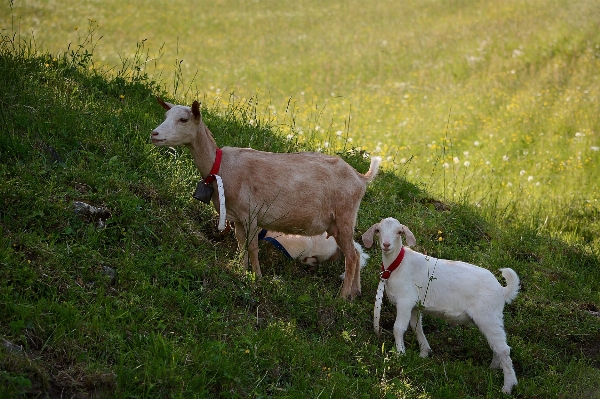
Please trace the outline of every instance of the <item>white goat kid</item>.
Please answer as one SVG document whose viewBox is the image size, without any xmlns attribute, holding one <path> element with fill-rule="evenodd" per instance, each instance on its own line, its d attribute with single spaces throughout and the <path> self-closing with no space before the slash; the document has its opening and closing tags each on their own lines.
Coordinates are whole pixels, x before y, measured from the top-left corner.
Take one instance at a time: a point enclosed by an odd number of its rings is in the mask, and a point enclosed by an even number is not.
<svg viewBox="0 0 600 399">
<path fill-rule="evenodd" d="M 359 256 L 353 244 L 353 237 L 357 213 L 368 182 L 374 179 L 379 168 L 380 158 L 373 158 L 368 172 L 362 175 L 340 158 L 317 153 L 271 153 L 246 148 L 226 147 L 219 149 L 208 127 L 203 123 L 198 102 L 194 101 L 192 107 L 174 105 L 157 99 L 160 105 L 167 110 L 165 121 L 151 133 L 151 141 L 158 146 L 171 146 L 186 145 L 190 150 L 197 168 L 205 179 L 210 176 L 219 176 L 224 186 L 224 196 L 227 220 L 235 222 L 235 232 L 239 247 L 244 253 L 244 265 L 251 264 L 254 272 L 260 277 L 261 273 L 258 257 L 258 232 L 263 228 L 289 234 L 318 235 L 325 232 L 334 238 L 344 254 L 346 278 L 342 286 L 341 297 L 352 299 L 361 292 L 360 281 Z M 220 213 L 219 189 L 215 189 L 211 198 L 216 209 Z M 209 184 L 216 188 L 214 181 Z"/>
<path fill-rule="evenodd" d="M 474 323 L 486 338 L 493 352 L 491 368 L 501 368 L 504 373 L 503 393 L 510 393 L 517 381 L 510 356 L 510 348 L 507 344 L 503 321 L 503 308 L 505 303 L 509 303 L 517 296 L 519 287 L 519 278 L 513 270 L 508 268 L 500 269 L 508 285 L 503 288 L 492 273 L 486 269 L 463 262 L 438 259 L 416 252 L 407 247 L 403 247 L 401 233 L 406 234 L 406 241 L 409 246 L 414 246 L 416 242 L 415 238 L 408 228 L 393 218 L 387 218 L 369 228 L 362 236 L 363 242 L 368 249 L 372 246 L 374 235 L 378 237 L 382 253 L 382 278 L 378 289 L 374 311 L 374 328 L 376 333 L 380 335 L 379 320 L 384 287 L 387 288 L 387 296 L 397 309 L 397 315 L 393 329 L 397 350 L 401 353 L 406 352 L 403 338 L 409 324 L 415 333 L 420 346 L 420 357 L 427 357 L 431 349 L 422 330 L 421 312 L 439 317 L 454 323 Z"/>
<path fill-rule="evenodd" d="M 326 261 L 337 261 L 344 255 L 333 237 L 328 237 L 326 233 L 315 236 L 308 236 L 285 234 L 279 232 L 263 230 L 259 235 L 259 239 L 268 241 L 272 244 L 289 258 L 297 260 L 304 264 L 311 266 L 316 266 Z M 364 252 L 363 247 L 354 240 L 354 246 L 359 255 L 359 262 L 361 270 L 365 266 L 370 256 Z M 343 279 L 345 274 L 340 277 Z"/>
</svg>

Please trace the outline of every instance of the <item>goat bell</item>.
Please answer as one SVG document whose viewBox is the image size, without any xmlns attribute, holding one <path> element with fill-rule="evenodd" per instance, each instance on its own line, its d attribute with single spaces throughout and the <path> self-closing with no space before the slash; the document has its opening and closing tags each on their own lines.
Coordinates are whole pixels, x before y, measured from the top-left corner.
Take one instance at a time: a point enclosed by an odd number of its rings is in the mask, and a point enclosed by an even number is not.
<svg viewBox="0 0 600 399">
<path fill-rule="evenodd" d="M 214 190 L 214 188 L 210 185 L 205 183 L 202 179 L 198 184 L 195 191 L 193 195 L 193 199 L 194 198 L 208 204 L 210 203 Z"/>
</svg>

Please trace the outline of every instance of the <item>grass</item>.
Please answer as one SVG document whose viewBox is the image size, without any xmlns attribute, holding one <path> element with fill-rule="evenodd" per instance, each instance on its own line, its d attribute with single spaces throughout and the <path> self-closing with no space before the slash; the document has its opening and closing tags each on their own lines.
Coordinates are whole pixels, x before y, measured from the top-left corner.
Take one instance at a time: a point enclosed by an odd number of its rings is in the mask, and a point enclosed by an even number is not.
<svg viewBox="0 0 600 399">
<path fill-rule="evenodd" d="M 596 0 L 508 0 L 496 5 L 478 1 L 379 1 L 366 7 L 359 1 L 257 1 L 240 3 L 236 1 L 201 2 L 192 7 L 185 1 L 173 1 L 166 9 L 161 2 L 135 0 L 125 4 L 112 0 L 94 3 L 43 0 L 34 2 L 17 0 L 0 2 L 0 27 L 37 40 L 38 45 L 54 54 L 88 37 L 88 24 L 96 28 L 92 36 L 96 64 L 112 67 L 143 52 L 141 67 L 158 80 L 166 80 L 167 89 L 182 103 L 200 92 L 208 105 L 253 101 L 269 122 L 301 140 L 314 141 L 317 147 L 353 145 L 388 160 L 388 168 L 406 169 L 407 178 L 441 198 L 509 207 L 510 215 L 551 233 L 565 231 L 564 240 L 578 225 L 564 225 L 563 208 L 597 208 L 600 154 L 598 104 L 600 55 L 600 6 Z"/>
<path fill-rule="evenodd" d="M 4 34 L 0 48 L 0 158 L 0 309 L 0 397 L 182 397 L 251 397 L 412 398 L 501 397 L 502 373 L 488 368 L 492 354 L 478 330 L 425 317 L 424 328 L 434 352 L 430 359 L 419 359 L 415 336 L 407 334 L 408 355 L 399 357 L 393 348 L 392 326 L 395 314 L 388 302 L 382 312 L 383 339 L 372 333 L 372 305 L 377 284 L 379 256 L 375 250 L 363 276 L 363 297 L 351 302 L 339 300 L 341 264 L 330 264 L 312 270 L 289 261 L 265 244 L 260 247 L 264 278 L 258 281 L 241 269 L 233 237 L 216 232 L 214 210 L 190 198 L 199 176 L 187 150 L 159 149 L 149 143 L 148 134 L 163 118 L 163 112 L 153 99 L 155 94 L 171 97 L 139 67 L 139 61 L 126 62 L 115 74 L 95 66 L 93 49 L 83 45 L 57 55 L 37 51 L 33 42 Z M 599 251 L 597 237 L 598 208 L 574 205 L 565 211 L 564 226 L 580 226 L 565 240 L 564 233 L 509 217 L 504 206 L 473 207 L 468 201 L 447 201 L 410 181 L 410 163 L 396 172 L 388 168 L 369 186 L 358 217 L 357 236 L 380 218 L 393 215 L 409 226 L 418 239 L 417 249 L 441 257 L 474 262 L 495 271 L 508 265 L 519 273 L 523 287 L 516 301 L 505 309 L 505 322 L 519 383 L 514 392 L 516 397 L 592 398 L 600 392 L 600 319 L 593 314 L 600 308 Z M 238 145 L 273 151 L 296 151 L 314 148 L 319 144 L 287 135 L 286 127 L 272 126 L 255 102 L 232 102 L 202 111 L 219 145 Z M 74 212 L 73 201 L 83 201 L 107 209 L 105 227 Z M 349 146 L 340 154 L 362 172 L 369 166 L 362 151 Z"/>
</svg>

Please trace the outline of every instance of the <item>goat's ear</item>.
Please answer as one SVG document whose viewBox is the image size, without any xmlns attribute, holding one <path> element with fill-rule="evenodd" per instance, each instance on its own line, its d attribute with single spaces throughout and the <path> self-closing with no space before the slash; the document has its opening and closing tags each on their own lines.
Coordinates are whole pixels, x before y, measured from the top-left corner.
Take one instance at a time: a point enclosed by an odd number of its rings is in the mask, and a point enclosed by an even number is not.
<svg viewBox="0 0 600 399">
<path fill-rule="evenodd" d="M 164 109 L 169 110 L 175 105 L 166 102 L 162 100 L 162 99 L 157 96 L 156 98 L 158 103 L 159 103 Z"/>
<path fill-rule="evenodd" d="M 362 235 L 362 239 L 364 244 L 366 248 L 370 248 L 372 246 L 373 242 L 374 231 L 378 228 L 379 224 L 377 223 L 372 226 Z"/>
<path fill-rule="evenodd" d="M 201 118 L 200 109 L 200 105 L 198 101 L 196 100 L 195 100 L 191 107 L 192 111 L 193 114 L 195 118 Z"/>
<path fill-rule="evenodd" d="M 402 229 L 406 237 L 406 242 L 407 246 L 412 246 L 416 245 L 416 239 L 412 232 L 406 227 L 407 226 L 402 225 Z"/>
</svg>

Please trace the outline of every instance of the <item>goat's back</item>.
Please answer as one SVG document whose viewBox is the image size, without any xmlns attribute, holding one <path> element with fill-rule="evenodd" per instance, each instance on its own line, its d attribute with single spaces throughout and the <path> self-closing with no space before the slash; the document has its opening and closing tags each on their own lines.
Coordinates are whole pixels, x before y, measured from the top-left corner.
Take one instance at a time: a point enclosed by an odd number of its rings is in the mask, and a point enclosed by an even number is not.
<svg viewBox="0 0 600 399">
<path fill-rule="evenodd" d="M 336 241 L 332 238 L 327 238 L 325 233 L 315 236 L 308 236 L 289 234 L 283 234 L 278 232 L 268 231 L 266 236 L 275 238 L 285 248 L 292 258 L 296 259 L 302 257 L 315 257 L 318 261 L 320 263 L 332 257 L 336 252 L 338 247 Z"/>
<path fill-rule="evenodd" d="M 425 306 L 424 312 L 458 322 L 465 322 L 470 308 L 484 307 L 492 311 L 502 310 L 505 302 L 503 288 L 497 279 L 489 270 L 464 262 L 433 258 L 411 250 L 405 247 L 405 257 L 401 268 L 401 273 L 392 273 L 386 290 L 390 296 L 403 295 L 411 291 L 414 299 Z"/>
</svg>

